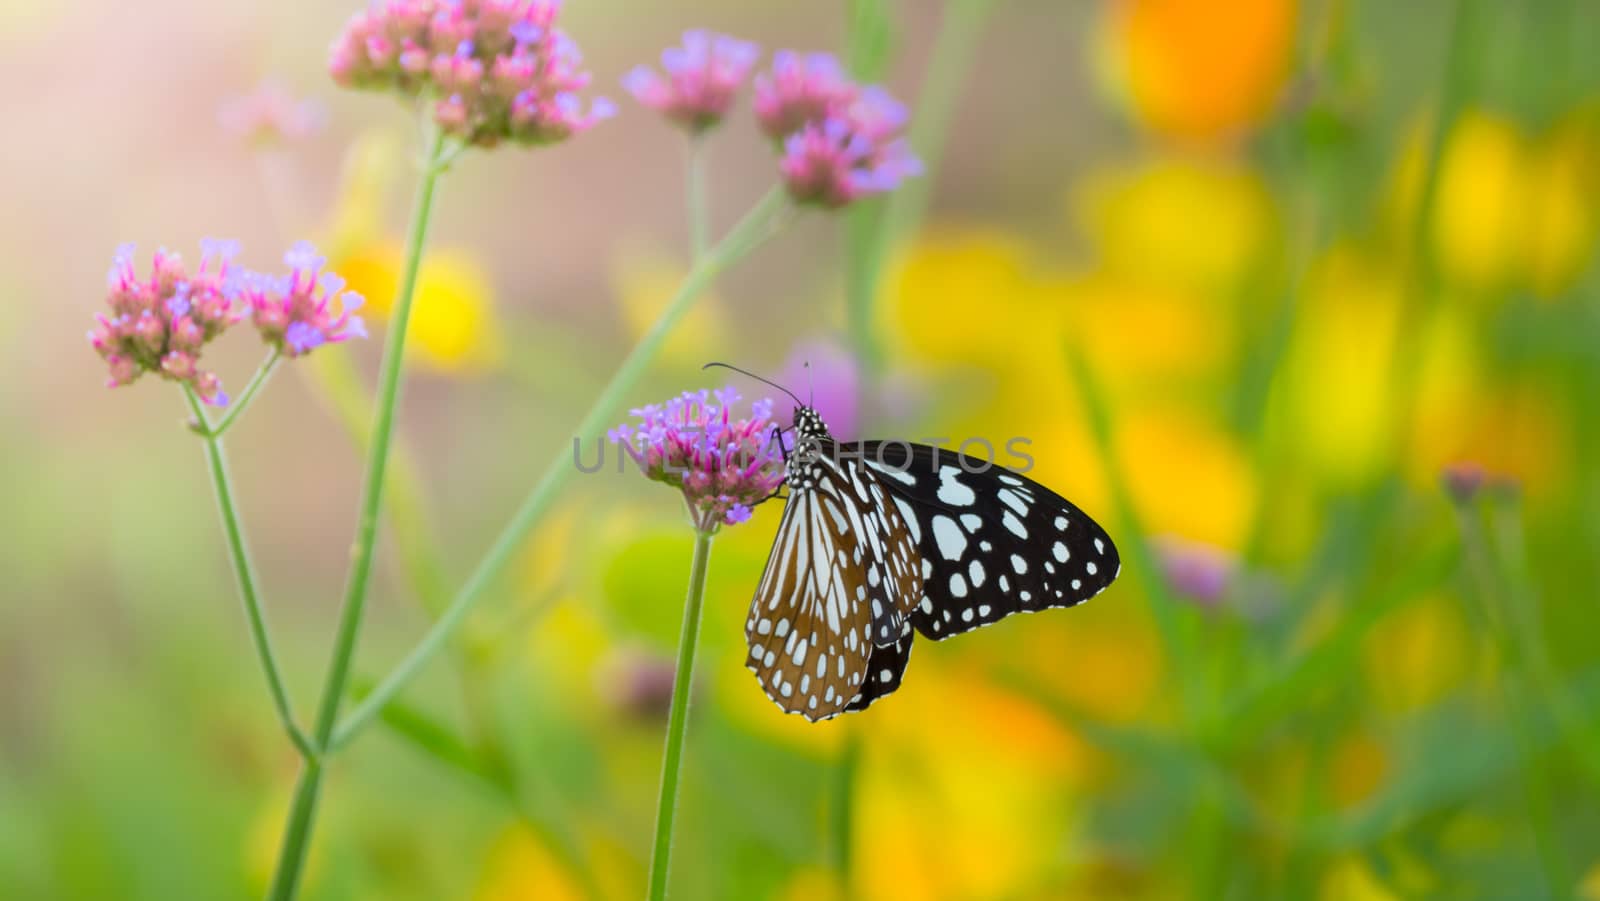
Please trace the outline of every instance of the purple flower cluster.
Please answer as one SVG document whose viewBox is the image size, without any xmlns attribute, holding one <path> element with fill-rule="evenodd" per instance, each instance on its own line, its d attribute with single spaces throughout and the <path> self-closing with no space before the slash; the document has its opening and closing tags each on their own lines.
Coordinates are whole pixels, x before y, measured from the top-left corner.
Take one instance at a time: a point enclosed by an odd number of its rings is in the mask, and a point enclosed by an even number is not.
<svg viewBox="0 0 1600 901">
<path fill-rule="evenodd" d="M 904 137 L 908 117 L 906 108 L 880 86 L 858 84 L 849 77 L 835 56 L 825 53 L 802 54 L 786 50 L 775 53 L 770 70 L 755 76 L 753 109 L 761 130 L 778 143 L 781 154 L 780 171 L 789 194 L 799 202 L 835 209 L 870 195 L 888 192 L 924 170 Z M 695 133 L 716 125 L 724 116 L 760 53 L 754 44 L 706 31 L 685 32 L 682 46 L 669 48 L 661 55 L 666 77 L 647 67 L 635 68 L 624 80 L 624 86 L 640 102 Z"/>
<path fill-rule="evenodd" d="M 229 401 L 216 374 L 198 367 L 201 349 L 247 315 L 252 315 L 265 341 L 290 356 L 300 356 L 319 346 L 366 335 L 361 319 L 350 314 L 363 302 L 356 293 L 341 293 L 344 283 L 338 276 L 320 271 L 325 263 L 306 242 L 299 243 L 285 256 L 292 273 L 279 278 L 249 271 L 233 262 L 240 248 L 235 241 L 210 240 L 202 242 L 201 262 L 195 273 L 188 272 L 180 256 L 164 249 L 155 253 L 150 277 L 141 280 L 134 268 L 134 247 L 130 244 L 118 247 L 108 278 L 110 316 L 98 313 L 95 327 L 88 332 L 89 342 L 110 367 L 109 388 L 130 384 L 148 372 L 189 385 L 205 402 L 222 407 Z"/>
<path fill-rule="evenodd" d="M 577 96 L 591 81 L 576 43 L 555 24 L 561 0 L 373 0 L 368 9 L 353 16 L 331 49 L 330 72 L 339 84 L 352 88 L 395 91 L 407 97 L 422 97 L 435 103 L 434 118 L 444 130 L 471 144 L 488 147 L 507 139 L 530 146 L 559 142 L 615 114 L 614 106 L 602 97 L 587 105 Z"/>
<path fill-rule="evenodd" d="M 623 85 L 638 101 L 692 132 L 700 132 L 717 125 L 727 113 L 736 95 L 760 56 L 759 45 L 724 35 L 698 30 L 684 32 L 682 47 L 669 47 L 661 53 L 661 65 L 666 77 L 646 66 L 638 66 L 624 77 Z"/>
<path fill-rule="evenodd" d="M 326 261 L 309 242 L 301 241 L 287 252 L 283 261 L 292 269 L 287 276 L 277 277 L 254 275 L 246 281 L 245 295 L 255 324 L 264 341 L 291 357 L 301 356 L 322 345 L 367 336 L 363 319 L 351 314 L 365 302 L 360 294 L 343 291 L 346 281 L 337 275 L 323 272 Z"/>
<path fill-rule="evenodd" d="M 781 447 L 774 436 L 771 400 L 754 401 L 748 418 L 734 418 L 732 407 L 741 398 L 732 388 L 715 391 L 688 392 L 661 405 L 653 405 L 631 411 L 638 424 L 624 424 L 609 432 L 607 437 L 631 454 L 647 477 L 680 488 L 699 529 L 708 530 L 723 524 L 733 525 L 750 519 L 752 507 L 767 499 L 783 482 L 784 470 Z"/>
<path fill-rule="evenodd" d="M 1162 574 L 1170 589 L 1183 598 L 1205 609 L 1216 609 L 1235 588 L 1238 575 L 1238 562 L 1234 557 L 1215 547 L 1170 536 L 1162 536 L 1153 543 Z"/>
<path fill-rule="evenodd" d="M 835 100 L 824 114 L 814 114 L 782 138 L 781 172 L 790 193 L 799 202 L 816 204 L 833 210 L 865 197 L 894 190 L 906 179 L 920 175 L 924 169 L 903 136 L 908 118 L 906 108 L 880 86 L 854 88 L 848 101 Z M 834 90 L 830 76 L 817 76 L 812 90 L 799 90 L 792 105 L 773 100 L 771 123 L 791 123 L 813 108 L 819 96 Z"/>
<path fill-rule="evenodd" d="M 222 106 L 218 114 L 219 123 L 226 131 L 240 139 L 258 145 L 269 145 L 308 137 L 322 128 L 326 118 L 326 110 L 314 100 L 295 98 L 281 82 L 265 81 L 251 92 L 232 99 Z"/>
<path fill-rule="evenodd" d="M 235 304 L 245 272 L 231 262 L 239 249 L 236 241 L 203 241 L 199 270 L 189 274 L 180 256 L 163 249 L 155 254 L 150 278 L 141 280 L 134 269 L 134 246 L 128 243 L 118 248 L 108 278 L 110 316 L 98 313 L 96 326 L 88 332 L 88 340 L 109 366 L 108 387 L 131 384 L 148 371 L 191 386 L 203 400 L 219 407 L 229 401 L 216 374 L 199 368 L 200 350 L 242 317 Z"/>
</svg>

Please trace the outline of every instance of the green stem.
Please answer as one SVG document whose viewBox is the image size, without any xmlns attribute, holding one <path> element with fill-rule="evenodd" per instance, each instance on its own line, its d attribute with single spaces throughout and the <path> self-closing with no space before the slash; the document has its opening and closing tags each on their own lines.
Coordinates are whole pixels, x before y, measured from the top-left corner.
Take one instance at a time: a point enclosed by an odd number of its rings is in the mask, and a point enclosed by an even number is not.
<svg viewBox="0 0 1600 901">
<path fill-rule="evenodd" d="M 706 157 L 706 142 L 701 134 L 690 136 L 688 147 L 688 161 L 686 179 L 686 201 L 690 240 L 691 260 L 697 264 L 705 255 L 709 239 L 709 205 L 705 173 Z"/>
<path fill-rule="evenodd" d="M 488 588 L 511 561 L 575 467 L 569 457 L 570 449 L 564 445 L 547 464 L 542 476 L 451 603 L 417 645 L 373 691 L 348 714 L 333 733 L 329 747 L 340 748 L 356 735 L 450 640 Z M 769 193 L 691 270 L 660 317 L 629 354 L 578 426 L 576 436 L 583 437 L 599 434 L 619 406 L 624 395 L 633 388 L 669 334 L 715 277 L 776 233 L 781 223 L 780 214 L 790 209 L 780 187 Z"/>
<path fill-rule="evenodd" d="M 846 301 L 849 332 L 857 354 L 870 373 L 882 368 L 881 350 L 873 329 L 873 308 L 877 300 L 887 259 L 898 243 L 922 220 L 939 169 L 961 90 L 968 85 L 971 64 L 992 0 L 948 0 L 944 7 L 940 29 L 926 69 L 907 140 L 923 163 L 924 175 L 907 183 L 885 200 L 857 204 L 847 212 L 848 239 L 853 250 L 847 261 Z"/>
<path fill-rule="evenodd" d="M 239 418 L 250 405 L 261 388 L 268 380 L 281 359 L 281 350 L 273 348 L 246 386 L 220 420 L 210 427 L 210 434 L 220 438 Z"/>
<path fill-rule="evenodd" d="M 1490 680 L 1502 710 L 1511 722 L 1528 818 L 1535 849 L 1545 873 L 1547 897 L 1567 898 L 1574 883 L 1570 864 L 1553 825 L 1553 790 L 1541 773 L 1536 758 L 1539 742 L 1529 707 L 1534 693 L 1526 688 L 1531 682 L 1514 640 L 1505 634 L 1504 621 L 1510 618 L 1503 595 L 1504 583 L 1497 572 L 1481 524 L 1479 509 L 1470 501 L 1456 501 L 1456 512 L 1464 553 L 1485 628 L 1486 642 L 1503 671 Z M 1524 690 L 1514 692 L 1502 676 L 1510 669 L 1522 670 Z"/>
<path fill-rule="evenodd" d="M 315 745 L 327 753 L 349 673 L 367 596 L 402 372 L 409 316 L 430 220 L 435 187 L 441 172 L 445 137 L 441 131 L 433 137 L 423 169 L 409 236 L 403 275 L 391 317 L 380 374 L 377 400 L 352 560 L 332 658 L 322 692 L 314 732 Z M 296 895 L 314 819 L 322 772 L 321 762 L 307 761 L 301 772 L 269 897 L 275 901 L 287 901 Z"/>
<path fill-rule="evenodd" d="M 682 766 L 682 755 L 693 676 L 693 669 L 713 532 L 697 529 L 674 680 L 673 692 L 664 757 L 647 897 L 651 901 L 663 901 L 666 896 L 678 793 Z"/>
<path fill-rule="evenodd" d="M 317 757 L 312 745 L 298 725 L 277 664 L 264 611 L 260 601 L 256 578 L 236 506 L 225 454 L 217 429 L 211 426 L 201 400 L 190 387 L 184 385 L 184 394 L 206 441 L 207 459 L 240 595 L 244 605 L 252 639 L 280 721 L 286 733 L 304 758 L 308 760 Z"/>
</svg>

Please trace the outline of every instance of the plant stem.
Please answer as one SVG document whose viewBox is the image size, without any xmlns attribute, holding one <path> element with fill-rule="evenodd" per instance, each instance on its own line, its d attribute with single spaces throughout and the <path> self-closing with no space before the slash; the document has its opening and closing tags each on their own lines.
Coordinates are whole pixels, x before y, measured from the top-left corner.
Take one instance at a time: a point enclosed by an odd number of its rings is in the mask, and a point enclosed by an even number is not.
<svg viewBox="0 0 1600 901">
<path fill-rule="evenodd" d="M 565 444 L 548 463 L 541 477 L 449 606 L 412 651 L 344 719 L 332 735 L 330 747 L 339 748 L 350 740 L 445 646 L 486 591 L 511 560 L 574 469 Z M 666 309 L 627 357 L 577 427 L 578 436 L 598 434 L 648 366 L 671 331 L 715 277 L 776 232 L 781 223 L 780 214 L 789 209 L 783 189 L 773 189 L 689 273 Z"/>
<path fill-rule="evenodd" d="M 314 748 L 298 725 L 277 664 L 264 611 L 261 604 L 254 571 L 236 505 L 225 454 L 218 431 L 211 426 L 202 403 L 193 390 L 185 384 L 184 395 L 203 433 L 208 463 L 240 595 L 244 605 L 252 639 L 280 721 L 285 731 L 303 758 L 310 760 L 316 756 Z"/>
<path fill-rule="evenodd" d="M 431 214 L 436 182 L 441 173 L 445 135 L 438 131 L 432 139 L 422 171 L 408 242 L 402 279 L 391 317 L 381 369 L 357 531 L 334 650 L 321 697 L 314 732 L 315 745 L 327 754 L 347 680 L 366 601 L 403 365 L 408 321 Z M 277 901 L 295 898 L 308 844 L 323 770 L 319 760 L 307 760 L 301 772 L 269 897 Z"/>
<path fill-rule="evenodd" d="M 273 348 L 246 386 L 220 420 L 208 428 L 209 434 L 220 438 L 239 418 L 249 406 L 261 388 L 268 380 L 281 359 L 281 350 Z"/>
<path fill-rule="evenodd" d="M 691 260 L 696 265 L 704 256 L 708 247 L 709 221 L 709 206 L 705 173 L 706 142 L 701 134 L 696 134 L 689 137 L 686 182 L 686 201 L 690 240 Z"/>
<path fill-rule="evenodd" d="M 1501 669 L 1490 682 L 1501 707 L 1512 726 L 1527 813 L 1535 849 L 1544 870 L 1547 897 L 1568 898 L 1573 881 L 1571 867 L 1554 826 L 1552 804 L 1553 789 L 1539 769 L 1536 757 L 1539 743 L 1529 707 L 1534 699 L 1530 676 L 1513 638 L 1506 634 L 1505 621 L 1516 614 L 1506 609 L 1502 575 L 1498 573 L 1481 524 L 1480 511 L 1472 501 L 1454 502 L 1464 553 L 1476 594 L 1488 647 Z M 1521 669 L 1523 691 L 1514 691 L 1505 677 L 1511 669 Z"/>
<path fill-rule="evenodd" d="M 693 676 L 693 669 L 713 532 L 697 529 L 675 672 L 663 767 L 647 896 L 650 901 L 663 901 L 666 896 L 678 793 L 682 766 L 682 755 Z"/>
<path fill-rule="evenodd" d="M 856 353 L 870 374 L 882 368 L 882 350 L 873 331 L 873 311 L 880 289 L 885 263 L 897 244 L 920 223 L 938 173 L 961 90 L 970 83 L 968 75 L 992 0 L 947 0 L 943 9 L 940 28 L 918 95 L 916 116 L 911 123 L 908 141 L 923 163 L 924 175 L 907 183 L 884 200 L 856 204 L 847 214 L 847 233 L 851 251 L 847 259 L 846 298 L 849 332 Z"/>
</svg>

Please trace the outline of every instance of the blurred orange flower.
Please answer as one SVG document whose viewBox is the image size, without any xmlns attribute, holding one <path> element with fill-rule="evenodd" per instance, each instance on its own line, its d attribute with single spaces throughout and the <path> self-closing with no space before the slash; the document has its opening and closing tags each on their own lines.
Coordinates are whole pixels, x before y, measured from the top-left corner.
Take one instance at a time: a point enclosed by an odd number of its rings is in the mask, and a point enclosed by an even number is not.
<svg viewBox="0 0 1600 901">
<path fill-rule="evenodd" d="M 1210 142 L 1233 137 L 1267 119 L 1285 87 L 1295 43 L 1297 3 L 1290 0 L 1117 0 L 1108 3 L 1100 38 L 1111 78 L 1140 121 L 1156 135 L 1191 142 Z"/>
</svg>

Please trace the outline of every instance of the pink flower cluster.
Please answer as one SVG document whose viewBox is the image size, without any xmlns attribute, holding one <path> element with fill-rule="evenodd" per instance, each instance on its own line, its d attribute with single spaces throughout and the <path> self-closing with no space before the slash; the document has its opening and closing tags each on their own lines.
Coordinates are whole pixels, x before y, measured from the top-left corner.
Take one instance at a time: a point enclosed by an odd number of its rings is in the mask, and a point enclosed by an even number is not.
<svg viewBox="0 0 1600 901">
<path fill-rule="evenodd" d="M 256 325 L 264 341 L 291 357 L 301 356 L 324 344 L 341 342 L 354 337 L 368 337 L 361 317 L 352 315 L 364 302 L 364 297 L 354 292 L 344 292 L 345 280 L 335 274 L 322 272 L 326 262 L 309 242 L 301 241 L 291 248 L 284 258 L 291 271 L 289 275 L 277 278 L 257 275 L 247 279 L 244 293 Z"/>
<path fill-rule="evenodd" d="M 108 279 L 110 315 L 98 314 L 87 339 L 110 367 L 109 388 L 130 384 L 148 372 L 191 386 L 205 402 L 222 407 L 229 402 L 216 375 L 199 367 L 201 349 L 247 315 L 252 317 L 265 342 L 291 357 L 300 356 L 319 346 L 366 335 L 361 319 L 351 314 L 363 301 L 355 293 L 342 293 L 344 282 L 338 276 L 320 271 L 325 263 L 306 242 L 298 243 L 285 257 L 292 271 L 285 277 L 272 277 L 244 269 L 233 262 L 240 248 L 236 241 L 204 240 L 199 269 L 189 273 L 180 256 L 163 249 L 155 253 L 150 276 L 141 280 L 134 268 L 134 246 L 119 246 Z"/>
<path fill-rule="evenodd" d="M 665 77 L 646 66 L 635 67 L 623 80 L 624 87 L 642 104 L 663 114 L 670 120 L 694 132 L 701 132 L 718 124 L 729 110 L 737 93 L 761 55 L 757 44 L 698 29 L 684 32 L 682 47 L 669 47 L 660 54 Z"/>
<path fill-rule="evenodd" d="M 722 524 L 733 525 L 750 519 L 751 508 L 770 497 L 783 482 L 785 468 L 778 436 L 774 435 L 771 400 L 754 401 L 749 418 L 735 418 L 732 409 L 740 396 L 731 388 L 715 391 L 688 392 L 661 405 L 653 405 L 631 411 L 640 423 L 622 425 L 608 433 L 608 438 L 629 452 L 647 477 L 680 488 L 699 528 L 706 531 Z"/>
<path fill-rule="evenodd" d="M 561 0 L 374 0 L 367 10 L 353 15 L 331 50 L 330 71 L 335 80 L 345 87 L 395 91 L 407 97 L 420 97 L 434 104 L 434 118 L 445 131 L 471 144 L 488 147 L 508 139 L 528 146 L 556 143 L 615 114 L 614 106 L 602 97 L 585 106 L 577 94 L 591 82 L 576 43 L 555 24 Z"/>
<path fill-rule="evenodd" d="M 226 131 L 242 140 L 259 145 L 267 145 L 309 137 L 322 128 L 326 117 L 325 109 L 314 100 L 296 98 L 281 83 L 268 80 L 249 93 L 235 98 L 223 105 L 218 114 L 219 123 Z"/>
<path fill-rule="evenodd" d="M 905 180 L 920 175 L 924 169 L 903 135 L 909 118 L 905 107 L 880 86 L 838 88 L 830 67 L 811 64 L 809 77 L 794 74 L 786 65 L 776 64 L 772 79 L 758 83 L 758 108 L 769 111 L 761 119 L 770 132 L 784 127 L 793 129 L 782 134 L 781 172 L 789 192 L 797 201 L 834 209 L 871 195 L 893 191 Z"/>
<path fill-rule="evenodd" d="M 754 112 L 761 129 L 777 143 L 781 152 L 780 171 L 789 194 L 798 202 L 837 209 L 864 197 L 894 190 L 906 179 L 922 174 L 922 166 L 904 138 L 908 111 L 882 87 L 856 84 L 832 54 L 778 51 L 769 70 L 755 77 Z M 637 67 L 624 78 L 624 86 L 637 100 L 695 133 L 716 125 L 724 116 L 760 53 L 754 44 L 706 31 L 686 31 L 682 47 L 670 47 L 661 54 L 666 77 L 647 67 Z"/>
<path fill-rule="evenodd" d="M 109 366 L 108 387 L 130 384 L 148 372 L 191 386 L 204 401 L 219 406 L 228 404 L 217 375 L 198 367 L 201 350 L 241 317 L 234 304 L 245 272 L 231 263 L 239 247 L 232 241 L 202 241 L 202 257 L 198 271 L 188 273 L 180 256 L 163 249 L 155 254 L 150 277 L 141 280 L 134 269 L 134 245 L 119 246 L 108 279 L 110 316 L 98 313 L 96 326 L 88 332 L 88 340 Z"/>
</svg>

